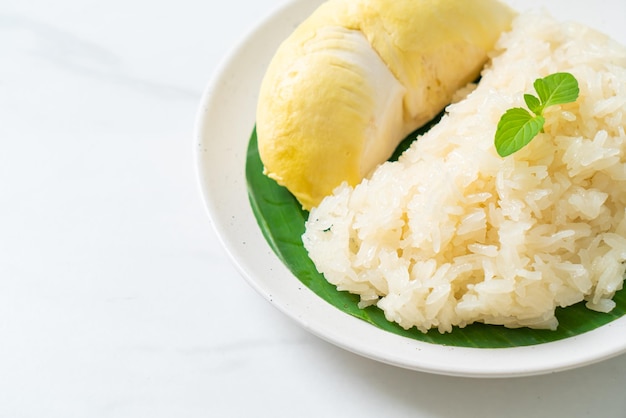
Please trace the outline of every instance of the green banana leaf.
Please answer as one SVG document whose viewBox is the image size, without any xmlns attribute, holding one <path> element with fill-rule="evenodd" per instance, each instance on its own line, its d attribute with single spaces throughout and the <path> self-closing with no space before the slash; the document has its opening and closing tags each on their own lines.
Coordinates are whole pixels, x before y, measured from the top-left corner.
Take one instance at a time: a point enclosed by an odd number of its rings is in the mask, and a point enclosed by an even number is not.
<svg viewBox="0 0 626 418">
<path fill-rule="evenodd" d="M 382 311 L 373 305 L 365 309 L 358 308 L 358 296 L 339 291 L 318 272 L 303 246 L 301 239 L 308 214 L 288 191 L 261 173 L 263 169 L 257 146 L 256 130 L 253 130 L 247 152 L 246 172 L 249 200 L 261 231 L 274 252 L 295 276 L 294 280 L 299 280 L 321 298 L 342 311 L 368 322 L 381 329 L 409 338 L 430 343 L 452 346 L 484 348 L 499 348 L 534 345 L 558 340 L 578 335 L 602 326 L 626 314 L 626 290 L 619 291 L 613 299 L 618 305 L 609 313 L 600 313 L 587 309 L 583 302 L 563 309 L 558 307 L 556 314 L 560 324 L 556 331 L 523 328 L 513 329 L 498 326 L 475 323 L 462 328 L 454 328 L 451 333 L 443 334 L 434 329 L 425 334 L 416 329 L 405 330 L 395 323 L 387 321 Z M 417 135 L 430 127 L 426 126 L 408 137 L 401 143 L 392 159 L 397 158 L 410 144 Z"/>
</svg>

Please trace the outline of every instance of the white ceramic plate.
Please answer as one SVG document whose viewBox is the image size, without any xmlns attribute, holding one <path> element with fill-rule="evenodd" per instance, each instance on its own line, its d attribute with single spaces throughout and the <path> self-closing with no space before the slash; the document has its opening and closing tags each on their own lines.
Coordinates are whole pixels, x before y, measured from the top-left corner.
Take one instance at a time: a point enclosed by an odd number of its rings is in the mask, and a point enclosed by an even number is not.
<svg viewBox="0 0 626 418">
<path fill-rule="evenodd" d="M 626 317 L 587 333 L 560 341 L 538 345 L 514 348 L 486 349 L 451 347 L 420 342 L 384 331 L 340 311 L 317 296 L 292 275 L 270 249 L 257 225 L 248 201 L 245 174 L 246 149 L 254 121 L 258 89 L 266 67 L 280 42 L 320 4 L 321 0 L 302 0 L 289 3 L 260 23 L 226 59 L 205 91 L 197 117 L 196 136 L 196 149 L 198 173 L 201 188 L 211 220 L 223 244 L 244 277 L 259 293 L 305 328 L 324 339 L 357 354 L 386 363 L 410 369 L 440 374 L 479 377 L 511 377 L 546 373 L 568 369 L 600 361 L 626 351 Z M 600 29 L 626 44 L 626 32 L 621 21 L 626 14 L 626 3 L 622 0 L 603 0 L 601 9 L 597 2 L 562 0 L 509 0 L 509 4 L 518 10 L 541 7 L 563 20 L 574 19 Z"/>
</svg>

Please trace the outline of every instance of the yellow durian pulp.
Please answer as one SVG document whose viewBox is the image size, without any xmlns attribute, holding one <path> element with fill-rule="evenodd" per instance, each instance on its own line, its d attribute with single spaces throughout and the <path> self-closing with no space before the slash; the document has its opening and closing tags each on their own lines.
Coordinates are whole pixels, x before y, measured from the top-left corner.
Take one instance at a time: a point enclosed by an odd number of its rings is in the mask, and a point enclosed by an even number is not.
<svg viewBox="0 0 626 418">
<path fill-rule="evenodd" d="M 355 186 L 379 164 L 388 159 L 404 137 L 436 116 L 450 101 L 457 90 L 477 78 L 500 34 L 508 29 L 515 12 L 497 0 L 330 0 L 323 4 L 280 45 L 267 70 L 261 86 L 256 117 L 259 154 L 266 174 L 288 189 L 307 210 L 314 207 L 344 181 Z"/>
</svg>

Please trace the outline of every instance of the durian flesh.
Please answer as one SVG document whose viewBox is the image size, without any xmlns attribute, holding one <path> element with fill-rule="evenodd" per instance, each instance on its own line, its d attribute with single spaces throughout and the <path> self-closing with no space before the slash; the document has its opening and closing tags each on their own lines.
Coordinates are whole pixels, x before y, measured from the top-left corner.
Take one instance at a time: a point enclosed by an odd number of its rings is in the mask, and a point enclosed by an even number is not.
<svg viewBox="0 0 626 418">
<path fill-rule="evenodd" d="M 307 210 L 314 207 L 344 181 L 354 186 L 383 161 L 387 160 L 404 137 L 433 118 L 450 102 L 455 91 L 477 78 L 500 34 L 508 29 L 515 12 L 496 0 L 330 0 L 323 4 L 282 43 L 269 65 L 262 83 L 258 102 L 256 124 L 259 152 L 266 174 L 288 189 Z"/>
</svg>

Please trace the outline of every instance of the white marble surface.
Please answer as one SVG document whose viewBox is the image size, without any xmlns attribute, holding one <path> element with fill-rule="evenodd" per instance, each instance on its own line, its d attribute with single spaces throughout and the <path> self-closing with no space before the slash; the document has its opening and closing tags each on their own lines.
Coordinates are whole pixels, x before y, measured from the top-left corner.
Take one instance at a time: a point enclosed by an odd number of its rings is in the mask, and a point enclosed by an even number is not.
<svg viewBox="0 0 626 418">
<path fill-rule="evenodd" d="M 196 183 L 193 153 L 193 123 L 201 93 L 222 57 L 252 25 L 284 0 L 231 0 L 227 3 L 191 0 L 56 0 L 1 0 L 0 5 L 0 417 L 315 417 L 320 416 L 463 417 L 626 417 L 626 356 L 555 375 L 515 379 L 479 380 L 428 375 L 383 365 L 343 351 L 305 332 L 256 294 L 238 275 L 215 236 L 204 209 Z"/>
</svg>

